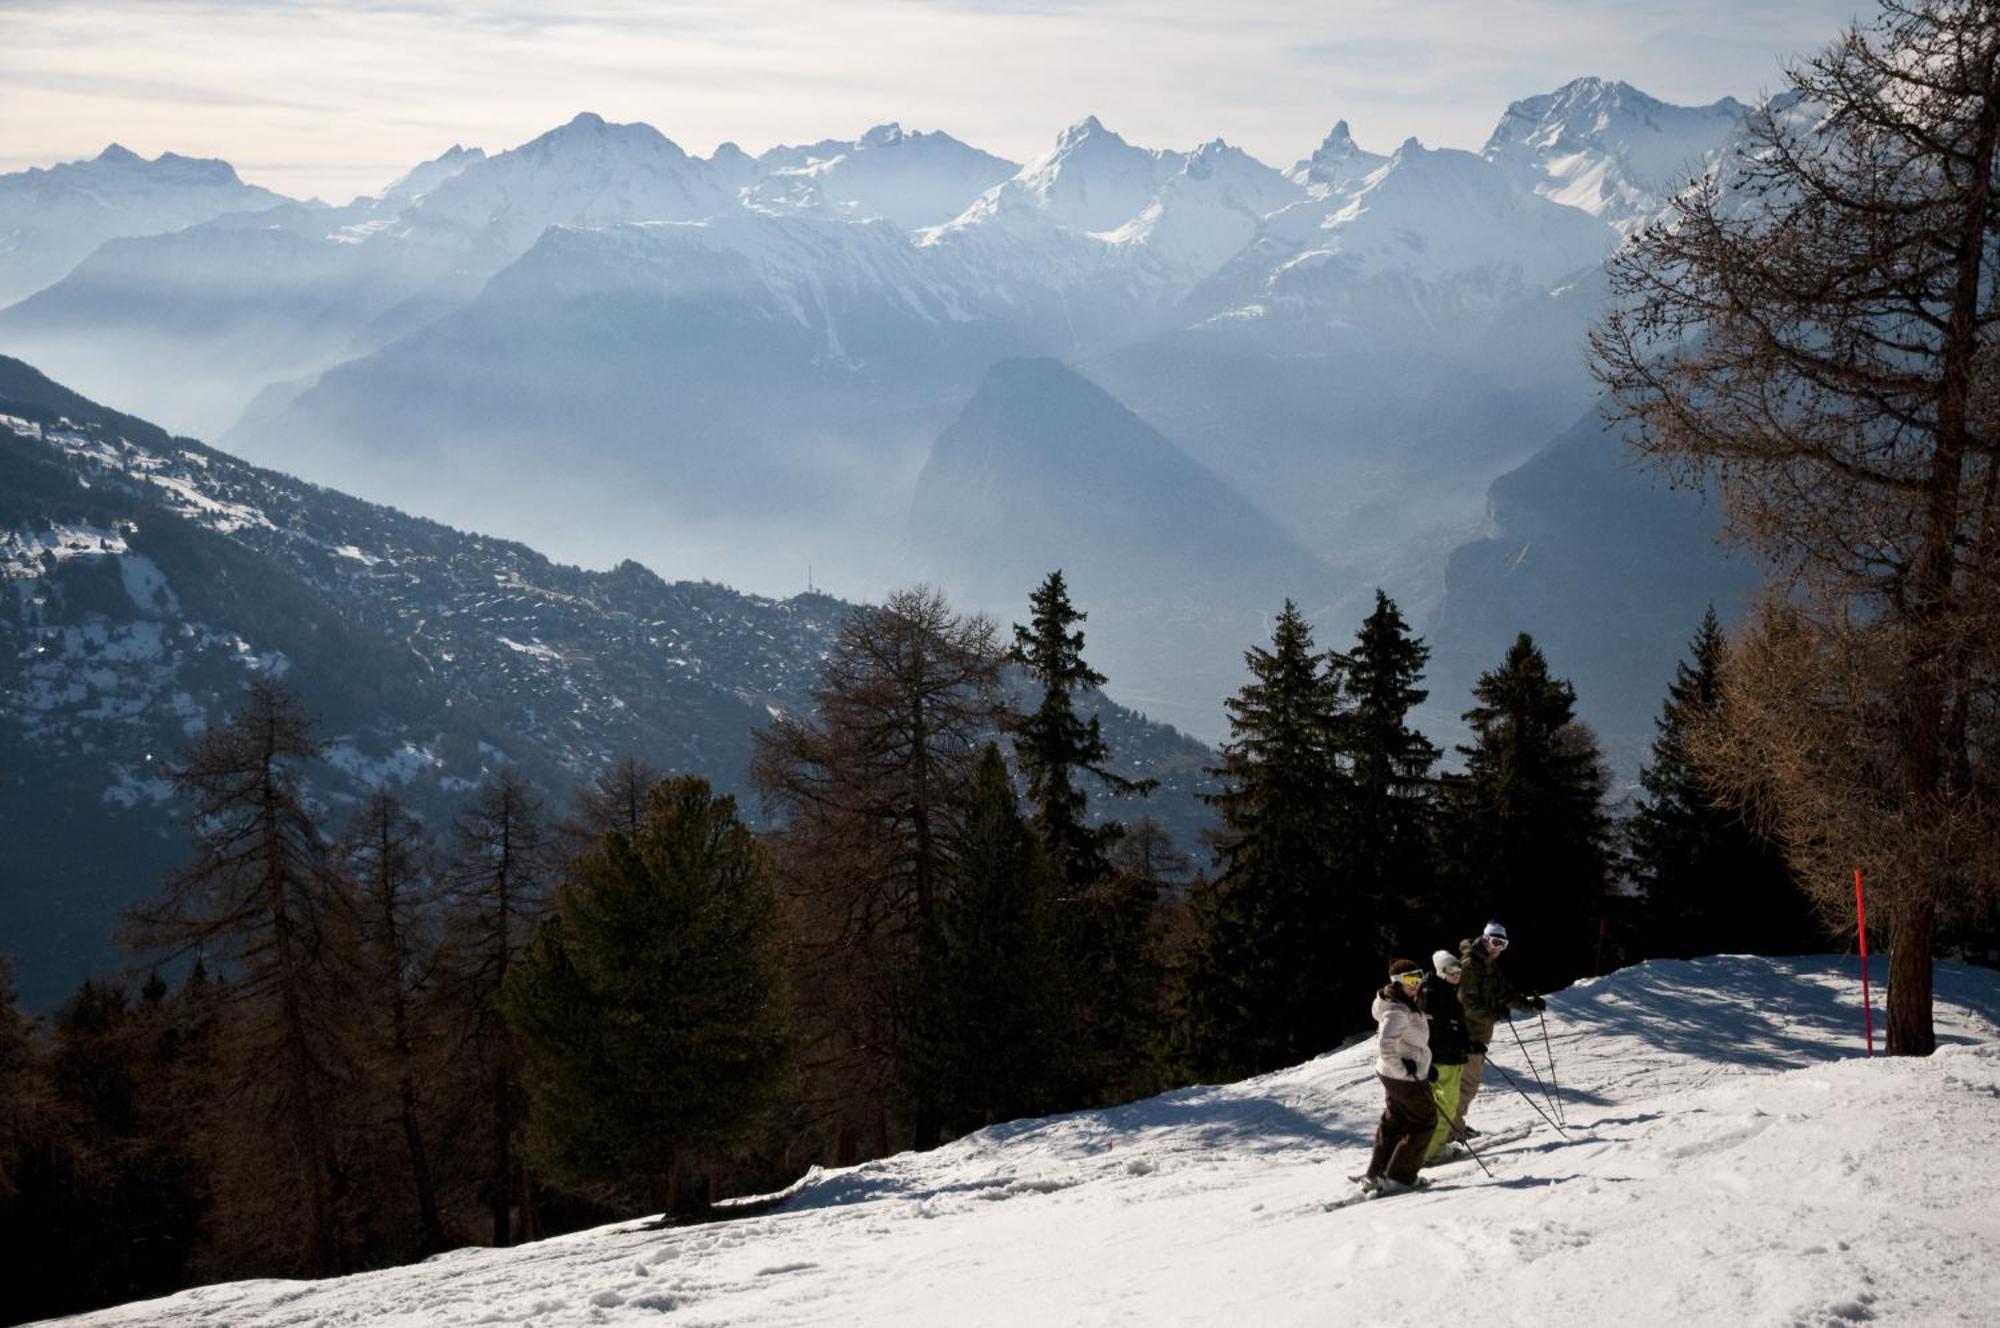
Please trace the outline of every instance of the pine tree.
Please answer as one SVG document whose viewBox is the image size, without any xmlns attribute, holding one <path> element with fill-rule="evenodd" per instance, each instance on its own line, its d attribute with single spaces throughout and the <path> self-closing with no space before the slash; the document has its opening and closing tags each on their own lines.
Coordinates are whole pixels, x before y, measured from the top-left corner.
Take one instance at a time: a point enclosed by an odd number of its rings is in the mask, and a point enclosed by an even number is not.
<svg viewBox="0 0 2000 1328">
<path fill-rule="evenodd" d="M 1232 731 L 1215 774 L 1223 788 L 1208 799 L 1221 813 L 1213 913 L 1192 987 L 1189 1036 L 1198 1072 L 1211 1076 L 1252 1073 L 1295 1062 L 1331 1047 L 1346 1020 L 1333 981 L 1343 967 L 1331 888 L 1333 828 L 1343 794 L 1332 748 L 1340 716 L 1340 677 L 1329 659 L 1315 650 L 1310 627 L 1289 600 L 1276 621 L 1271 648 L 1253 647 L 1245 656 L 1253 679 L 1226 703 Z"/>
<path fill-rule="evenodd" d="M 1148 793 L 1156 782 L 1127 780 L 1107 768 L 1110 752 L 1095 713 L 1086 722 L 1075 709 L 1080 695 L 1103 686 L 1108 679 L 1084 662 L 1084 633 L 1073 629 L 1088 616 L 1071 604 L 1062 572 L 1058 568 L 1032 593 L 1030 624 L 1015 626 L 1011 660 L 1022 666 L 1042 695 L 1038 706 L 1015 725 L 1015 750 L 1033 808 L 1033 824 L 1057 862 L 1070 892 L 1079 894 L 1107 874 L 1106 848 L 1122 833 L 1117 823 L 1087 824 L 1087 798 L 1079 780 L 1086 773 L 1116 794 Z"/>
<path fill-rule="evenodd" d="M 120 986 L 88 981 L 46 1024 L 46 1035 L 37 1039 L 15 1009 L 5 968 L 0 966 L 0 1243 L 8 1252 L 6 1321 L 57 1315 L 168 1293 L 186 1283 L 191 1252 L 203 1234 L 201 1189 L 189 1145 L 188 1122 L 175 1114 L 169 1082 L 173 1049 L 164 985 L 154 979 L 135 1003 Z"/>
<path fill-rule="evenodd" d="M 1408 724 L 1410 711 L 1429 697 L 1419 685 L 1430 648 L 1411 633 L 1396 604 L 1378 589 L 1375 608 L 1362 625 L 1354 649 L 1342 659 L 1347 708 L 1338 729 L 1338 747 L 1347 775 L 1347 803 L 1334 853 L 1343 889 L 1366 920 L 1375 947 L 1366 964 L 1371 976 L 1383 954 L 1427 954 L 1442 922 L 1435 893 L 1435 807 L 1433 771 L 1439 749 Z"/>
<path fill-rule="evenodd" d="M 262 1156 L 244 1157 L 235 1207 L 256 1222 L 264 1238 L 281 1243 L 300 1222 L 288 1264 L 323 1276 L 337 1271 L 342 1258 L 335 1187 L 342 1168 L 336 1135 L 337 1097 L 347 1088 L 348 1070 L 342 1054 L 344 1005 L 337 990 L 338 894 L 325 840 L 301 792 L 301 765 L 319 755 L 310 717 L 280 682 L 267 676 L 253 682 L 242 708 L 195 741 L 171 774 L 176 787 L 191 803 L 197 854 L 190 865 L 170 878 L 161 896 L 133 911 L 129 938 L 142 949 L 207 955 L 224 966 L 231 1003 L 228 1107 Z M 275 1183 L 281 1176 L 290 1182 L 282 1204 Z"/>
<path fill-rule="evenodd" d="M 514 1240 L 513 1209 L 519 1206 L 526 1236 L 532 1236 L 535 1219 L 528 1178 L 514 1151 L 523 1106 L 516 1041 L 499 1013 L 498 1002 L 509 968 L 550 906 L 549 846 L 542 801 L 515 767 L 506 766 L 483 783 L 456 824 L 457 852 L 444 889 L 450 931 L 445 959 L 446 994 L 462 1023 L 464 1049 L 480 1062 L 489 1091 L 490 1171 L 483 1188 L 494 1245 L 505 1246 Z"/>
<path fill-rule="evenodd" d="M 1130 825 L 1110 849 L 1111 871 L 1089 900 L 1102 937 L 1096 1016 L 1103 1026 L 1093 1045 L 1098 1048 L 1098 1062 L 1089 1068 L 1087 1078 L 1102 1103 L 1129 1102 L 1158 1092 L 1168 1086 L 1175 976 L 1172 970 L 1172 923 L 1191 875 L 1191 864 L 1159 822 L 1147 816 Z"/>
<path fill-rule="evenodd" d="M 1700 778 L 1686 743 L 1693 726 L 1713 719 L 1720 703 L 1720 672 L 1726 642 L 1711 607 L 1691 644 L 1692 660 L 1680 662 L 1658 721 L 1651 761 L 1641 771 L 1642 796 L 1626 830 L 1634 874 L 1642 892 L 1647 933 L 1642 944 L 1646 954 L 1687 958 L 1712 953 L 1790 954 L 1817 949 L 1826 939 L 1812 917 L 1809 902 L 1794 880 L 1780 847 L 1751 827 L 1740 813 L 1721 804 L 1714 789 Z"/>
<path fill-rule="evenodd" d="M 534 1156 L 560 1178 L 621 1193 L 650 1178 L 672 1208 L 685 1170 L 722 1163 L 766 1125 L 785 1083 L 786 1034 L 777 942 L 777 902 L 769 854 L 738 818 L 734 798 L 715 796 L 705 779 L 680 777 L 654 783 L 635 833 L 609 829 L 569 869 L 552 914 L 507 976 L 501 1004 L 535 1066 L 529 1142 Z"/>
<path fill-rule="evenodd" d="M 954 1133 L 1061 1107 L 1074 1091 L 1076 1049 L 1065 1019 L 1064 974 L 1050 922 L 1061 875 L 1038 837 L 1021 818 L 1009 772 L 997 746 L 990 743 L 983 749 L 956 851 L 952 888 L 940 905 L 915 1004 L 919 1072 L 937 1085 L 941 1115 Z"/>
<path fill-rule="evenodd" d="M 1609 822 L 1602 803 L 1607 779 L 1592 733 L 1574 718 L 1574 690 L 1568 682 L 1551 676 L 1544 656 L 1528 634 L 1522 632 L 1499 667 L 1482 675 L 1473 690 L 1478 704 L 1463 715 L 1474 735 L 1473 745 L 1459 747 L 1466 768 L 1446 781 L 1449 835 L 1454 856 L 1452 897 L 1473 928 L 1490 915 L 1505 921 L 1516 943 L 1507 960 L 1517 981 L 1545 989 L 1590 972 L 1606 904 L 1610 873 Z"/>
<path fill-rule="evenodd" d="M 1059 907 L 1051 921 L 1067 959 L 1078 1033 L 1086 1048 L 1095 1098 L 1141 1053 L 1146 1029 L 1136 1020 L 1133 999 L 1148 977 L 1130 970 L 1145 954 L 1144 938 L 1152 922 L 1149 899 L 1114 882 L 1107 853 L 1125 831 L 1118 821 L 1089 824 L 1084 775 L 1116 795 L 1145 795 L 1157 781 L 1127 779 L 1107 768 L 1111 753 L 1095 713 L 1086 722 L 1076 710 L 1079 699 L 1108 680 L 1084 661 L 1084 634 L 1076 628 L 1088 616 L 1071 604 L 1062 572 L 1058 568 L 1031 594 L 1029 625 L 1015 625 L 1011 656 L 1042 694 L 1036 707 L 1013 726 L 1016 757 L 1027 784 L 1033 829 L 1058 868 L 1061 885 Z"/>
</svg>

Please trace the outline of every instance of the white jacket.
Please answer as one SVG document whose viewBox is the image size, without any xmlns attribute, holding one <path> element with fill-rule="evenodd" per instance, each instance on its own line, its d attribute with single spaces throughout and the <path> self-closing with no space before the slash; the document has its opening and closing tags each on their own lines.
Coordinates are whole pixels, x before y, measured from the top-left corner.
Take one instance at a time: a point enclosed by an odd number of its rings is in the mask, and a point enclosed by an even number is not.
<svg viewBox="0 0 2000 1328">
<path fill-rule="evenodd" d="M 1387 1079 L 1426 1081 L 1431 1064 L 1428 1016 L 1400 1000 L 1378 994 L 1372 1003 L 1372 1013 L 1380 1028 L 1376 1072 Z M 1402 1062 L 1407 1058 L 1416 1068 L 1414 1076 Z"/>
</svg>

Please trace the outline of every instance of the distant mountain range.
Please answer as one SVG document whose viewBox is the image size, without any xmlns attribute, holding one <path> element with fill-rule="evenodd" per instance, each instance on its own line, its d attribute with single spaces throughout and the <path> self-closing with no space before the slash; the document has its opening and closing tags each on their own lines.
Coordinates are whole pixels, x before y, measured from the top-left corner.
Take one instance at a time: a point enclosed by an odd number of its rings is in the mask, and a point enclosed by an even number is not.
<svg viewBox="0 0 2000 1328">
<path fill-rule="evenodd" d="M 1508 106 L 1481 151 L 1357 144 L 1344 122 L 1286 171 L 1217 140 L 1183 150 L 1140 147 L 1088 116 L 1020 166 L 942 134 L 881 125 L 854 139 L 693 157 L 651 127 L 585 115 L 493 155 L 458 145 L 380 192 L 340 206 L 215 196 L 208 212 L 121 230 L 0 315 L 0 345 L 88 392 L 307 479 L 602 568 L 625 560 L 775 594 L 815 581 L 865 599 L 912 575 L 934 578 L 969 604 L 1005 612 L 1019 595 L 1007 578 L 1061 561 L 1076 585 L 1116 587 L 1124 623 L 1104 622 L 1114 693 L 1213 740 L 1245 649 L 1287 594 L 1301 598 L 1330 644 L 1344 640 L 1381 586 L 1440 639 L 1439 675 L 1461 679 L 1490 634 L 1466 627 L 1472 554 L 1585 458 L 1576 445 L 1543 450 L 1592 407 L 1583 336 L 1605 297 L 1602 259 L 1689 178 L 1726 171 L 1745 106 L 1674 107 L 1616 81 L 1588 78 Z M 1621 752 L 1656 675 L 1592 656 L 1576 679 Z M 1651 639 L 1552 588 L 1538 613 L 1551 630 Z M 64 166 L 109 215 L 140 188 L 103 162 Z M 1625 605 L 1679 638 L 1680 604 Z M 965 439 L 992 440 L 999 469 L 971 465 Z M 28 272 L 0 241 L 0 274 Z M 1701 595 L 1712 551 L 1686 573 Z M 1440 693 L 1443 730 L 1463 704 Z"/>
<path fill-rule="evenodd" d="M 84 976 L 119 964 L 110 942 L 119 908 L 150 892 L 189 849 L 163 769 L 184 742 L 233 708 L 249 675 L 281 673 L 317 715 L 330 746 L 311 788 L 336 825 L 371 787 L 388 784 L 440 829 L 486 771 L 514 762 L 556 798 L 626 752 L 743 795 L 752 734 L 775 714 L 808 706 L 821 657 L 851 606 L 822 594 L 773 601 L 706 582 L 668 583 L 633 561 L 596 573 L 554 563 L 523 545 L 460 531 L 291 479 L 92 403 L 15 360 L 0 358 L 0 699 L 0 949 L 11 953 L 30 1006 L 48 1006 Z M 1191 849 L 1208 817 L 1194 798 L 1214 757 L 1199 743 L 1097 698 L 1120 767 L 1163 780 L 1160 792 L 1113 814 L 1158 816 Z"/>
</svg>

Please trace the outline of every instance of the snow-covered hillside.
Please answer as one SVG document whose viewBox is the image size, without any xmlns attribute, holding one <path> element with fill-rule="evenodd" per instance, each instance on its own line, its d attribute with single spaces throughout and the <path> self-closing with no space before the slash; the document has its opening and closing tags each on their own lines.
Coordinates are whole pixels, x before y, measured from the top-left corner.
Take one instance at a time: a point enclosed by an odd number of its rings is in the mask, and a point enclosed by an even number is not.
<svg viewBox="0 0 2000 1328">
<path fill-rule="evenodd" d="M 1469 1162 L 1436 1170 L 1430 1191 L 1328 1210 L 1363 1164 L 1380 1097 L 1366 1043 L 1242 1084 L 1184 1090 L 1123 1108 L 995 1127 L 938 1150 L 810 1176 L 775 1210 L 723 1224 L 659 1231 L 628 1223 L 506 1251 L 455 1251 L 417 1266 L 319 1283 L 264 1281 L 204 1288 L 75 1320 L 96 1325 L 257 1325 L 642 1324 L 667 1311 L 698 1324 L 1286 1324 L 1455 1322 L 1468 1315 L 1481 1325 L 1987 1323 L 2000 1296 L 2000 1221 L 1989 1202 L 2000 1165 L 2000 975 L 1945 964 L 1937 972 L 1941 1050 L 1929 1060 L 1861 1060 L 1861 1013 L 1852 960 L 1723 958 L 1644 963 L 1552 998 L 1549 1019 L 1569 1138 L 1558 1137 L 1494 1072 L 1473 1117 L 1488 1130 L 1536 1122 L 1528 1137 L 1489 1149 L 1490 1178 Z M 1530 1084 L 1521 1052 L 1496 1043 L 1495 1062 Z"/>
</svg>

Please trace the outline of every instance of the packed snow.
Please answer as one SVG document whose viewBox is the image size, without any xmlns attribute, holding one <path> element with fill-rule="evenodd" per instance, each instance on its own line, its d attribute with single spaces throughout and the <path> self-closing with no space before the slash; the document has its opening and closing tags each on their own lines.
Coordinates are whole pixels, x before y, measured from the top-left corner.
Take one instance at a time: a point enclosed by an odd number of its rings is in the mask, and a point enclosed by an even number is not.
<svg viewBox="0 0 2000 1328">
<path fill-rule="evenodd" d="M 1643 963 L 1552 996 L 1547 1022 L 1558 1087 L 1544 1098 L 1528 1061 L 1547 1065 L 1539 1029 L 1529 1025 L 1523 1049 L 1502 1029 L 1492 1059 L 1522 1082 L 1518 1095 L 1494 1069 L 1471 1117 L 1489 1133 L 1536 1127 L 1483 1158 L 1435 1169 L 1427 1191 L 1332 1208 L 1364 1165 L 1381 1097 L 1367 1040 L 1297 1067 L 1231 1085 L 1191 1088 L 1116 1109 L 999 1125 L 934 1151 L 810 1174 L 775 1204 L 734 1221 L 661 1230 L 630 1222 L 510 1250 L 459 1250 L 420 1265 L 316 1283 L 264 1281 L 215 1286 L 83 1317 L 85 1325 L 652 1324 L 663 1311 L 705 1325 L 1454 1322 L 1549 1325 L 1619 1322 L 1808 1325 L 1990 1323 L 2000 1296 L 2000 1218 L 1990 1204 L 2000 1160 L 2000 974 L 1945 964 L 1937 969 L 1939 1052 L 1929 1059 L 1864 1059 L 1862 1011 L 1854 960 L 1723 958 Z M 1541 1119 L 1545 1111 L 1567 1122 L 1566 1138 Z"/>
</svg>

